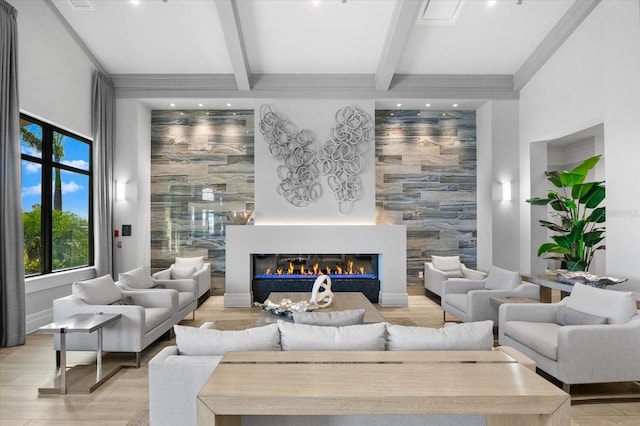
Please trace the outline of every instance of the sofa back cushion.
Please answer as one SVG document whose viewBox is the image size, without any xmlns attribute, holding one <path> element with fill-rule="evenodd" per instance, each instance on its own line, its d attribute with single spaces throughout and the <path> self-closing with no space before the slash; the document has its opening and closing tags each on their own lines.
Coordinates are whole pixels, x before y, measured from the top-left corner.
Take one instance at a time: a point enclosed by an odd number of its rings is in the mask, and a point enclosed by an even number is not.
<svg viewBox="0 0 640 426">
<path fill-rule="evenodd" d="M 238 331 L 224 331 L 211 329 L 174 325 L 174 329 L 176 337 L 176 344 L 181 355 L 223 355 L 229 351 L 263 351 L 280 350 L 280 338 L 277 323 Z"/>
<path fill-rule="evenodd" d="M 613 291 L 580 284 L 575 284 L 570 296 L 566 298 L 566 306 L 573 309 L 589 314 L 608 318 L 608 322 L 612 324 L 620 324 L 628 322 L 631 318 L 637 314 L 637 307 L 635 298 L 632 292 Z"/>
<path fill-rule="evenodd" d="M 456 324 L 452 324 L 440 329 L 420 327 L 387 324 L 387 350 L 491 350 L 493 346 L 493 320 Z"/>
<path fill-rule="evenodd" d="M 74 282 L 72 286 L 72 292 L 73 296 L 82 300 L 87 304 L 96 305 L 104 305 L 115 304 L 121 301 L 122 296 L 120 290 L 114 282 L 111 275 L 106 275 L 92 279 Z"/>
<path fill-rule="evenodd" d="M 294 323 L 303 324 L 322 326 L 336 326 L 336 327 L 362 324 L 364 320 L 365 309 L 357 309 L 355 310 L 334 311 L 328 312 L 294 312 L 292 313 Z"/>
<path fill-rule="evenodd" d="M 174 266 L 179 267 L 188 267 L 192 266 L 196 268 L 196 271 L 200 271 L 204 265 L 204 256 L 200 256 L 196 257 L 176 257 L 174 262 Z"/>
<path fill-rule="evenodd" d="M 485 288 L 492 290 L 509 290 L 514 288 L 521 283 L 521 277 L 519 272 L 510 271 L 505 269 L 494 266 L 491 266 L 485 281 Z"/>
<path fill-rule="evenodd" d="M 299 324 L 295 324 L 279 320 L 278 325 L 280 332 L 282 350 L 289 351 L 385 351 L 385 341 L 386 327 L 385 323 L 377 323 L 356 325 L 340 327 Z"/>
<path fill-rule="evenodd" d="M 608 324 L 608 318 L 583 312 L 569 307 L 565 305 L 563 305 L 558 308 L 557 314 L 556 323 L 563 326 L 566 325 L 589 325 Z"/>
<path fill-rule="evenodd" d="M 149 289 L 155 287 L 156 285 L 151 276 L 149 270 L 145 267 L 139 267 L 124 273 L 119 273 L 119 281 L 129 287 L 135 289 Z"/>
</svg>

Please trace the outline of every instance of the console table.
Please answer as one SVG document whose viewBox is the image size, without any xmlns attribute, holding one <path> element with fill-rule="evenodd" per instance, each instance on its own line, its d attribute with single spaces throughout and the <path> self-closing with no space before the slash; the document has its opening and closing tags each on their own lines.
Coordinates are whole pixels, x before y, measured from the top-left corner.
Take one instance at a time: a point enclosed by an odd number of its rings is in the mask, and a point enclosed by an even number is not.
<svg viewBox="0 0 640 426">
<path fill-rule="evenodd" d="M 540 286 L 540 302 L 547 303 L 551 303 L 551 290 L 556 289 L 561 291 L 561 299 L 569 295 L 573 289 L 573 285 L 561 282 L 553 275 L 548 274 L 546 275 L 538 275 L 536 276 L 523 274 L 521 277 L 523 281 L 529 282 Z"/>
<path fill-rule="evenodd" d="M 56 359 L 56 367 L 60 370 L 60 374 L 55 378 L 52 387 L 39 388 L 39 394 L 59 393 L 63 394 L 70 393 L 90 393 L 112 376 L 120 369 L 120 365 L 109 365 L 107 369 L 102 362 L 102 328 L 119 320 L 122 314 L 100 313 L 93 314 L 76 314 L 55 322 L 46 325 L 38 329 L 38 333 L 60 334 L 60 349 Z M 74 367 L 67 372 L 66 361 L 66 333 L 91 333 L 97 330 L 96 361 L 96 367 L 80 365 Z"/>
<path fill-rule="evenodd" d="M 241 415 L 362 415 L 407 414 L 427 415 L 436 414 L 483 414 L 487 416 L 487 426 L 508 425 L 570 425 L 570 396 L 509 356 L 502 351 L 340 352 L 231 352 L 227 353 L 203 387 L 197 397 L 198 425 L 241 425 Z M 271 386 L 275 380 L 286 385 Z"/>
</svg>

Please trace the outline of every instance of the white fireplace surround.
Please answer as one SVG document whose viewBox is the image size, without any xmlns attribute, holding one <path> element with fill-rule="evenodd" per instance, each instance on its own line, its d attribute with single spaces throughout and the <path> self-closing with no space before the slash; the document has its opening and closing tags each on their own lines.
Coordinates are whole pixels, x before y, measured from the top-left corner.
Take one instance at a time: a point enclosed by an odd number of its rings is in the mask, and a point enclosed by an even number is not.
<svg viewBox="0 0 640 426">
<path fill-rule="evenodd" d="M 357 253 L 378 254 L 378 271 L 380 282 L 379 305 L 384 306 L 408 306 L 408 297 L 406 289 L 406 227 L 402 225 L 294 225 L 288 226 L 272 225 L 228 225 L 226 229 L 226 262 L 224 307 L 251 307 L 253 302 L 252 287 L 252 254 L 279 253 L 314 253 L 323 254 L 346 253 Z"/>
</svg>

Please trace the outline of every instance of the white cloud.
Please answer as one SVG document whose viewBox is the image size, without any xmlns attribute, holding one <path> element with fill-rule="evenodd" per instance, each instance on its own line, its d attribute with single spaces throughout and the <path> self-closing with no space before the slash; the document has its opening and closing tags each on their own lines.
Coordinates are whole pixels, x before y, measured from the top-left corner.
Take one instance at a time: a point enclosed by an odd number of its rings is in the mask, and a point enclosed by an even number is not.
<svg viewBox="0 0 640 426">
<path fill-rule="evenodd" d="M 83 170 L 87 170 L 89 169 L 89 165 L 87 161 L 83 160 L 70 160 L 72 161 L 63 160 L 61 163 L 75 168 Z"/>
<path fill-rule="evenodd" d="M 30 187 L 26 187 L 22 189 L 22 195 L 24 196 L 37 195 L 41 195 L 41 184 L 38 184 Z"/>
<path fill-rule="evenodd" d="M 27 162 L 24 169 L 26 170 L 24 171 L 30 174 L 37 173 L 39 173 L 42 167 L 41 164 L 31 162 Z"/>
<path fill-rule="evenodd" d="M 63 182 L 62 185 L 62 192 L 63 194 L 67 194 L 75 192 L 84 189 L 84 187 L 75 183 L 74 181 L 69 181 L 71 182 Z"/>
</svg>

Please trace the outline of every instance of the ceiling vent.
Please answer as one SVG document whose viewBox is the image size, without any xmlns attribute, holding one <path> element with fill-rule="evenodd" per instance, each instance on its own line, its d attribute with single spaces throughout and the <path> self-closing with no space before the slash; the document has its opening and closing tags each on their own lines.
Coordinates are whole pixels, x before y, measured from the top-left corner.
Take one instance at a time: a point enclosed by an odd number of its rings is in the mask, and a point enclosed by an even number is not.
<svg viewBox="0 0 640 426">
<path fill-rule="evenodd" d="M 464 0 L 425 0 L 417 20 L 417 24 L 434 25 L 454 25 L 463 6 Z"/>
<path fill-rule="evenodd" d="M 93 6 L 89 0 L 68 0 L 68 2 L 73 10 L 78 11 L 83 11 L 94 10 Z"/>
</svg>

